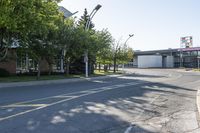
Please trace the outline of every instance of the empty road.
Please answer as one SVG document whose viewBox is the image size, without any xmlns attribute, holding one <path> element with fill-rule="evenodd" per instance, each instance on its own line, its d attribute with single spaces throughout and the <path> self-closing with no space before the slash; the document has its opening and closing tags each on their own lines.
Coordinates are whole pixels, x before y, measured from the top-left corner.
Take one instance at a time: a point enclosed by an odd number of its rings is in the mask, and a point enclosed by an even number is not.
<svg viewBox="0 0 200 133">
<path fill-rule="evenodd" d="M 200 131 L 198 121 L 199 117 L 196 102 L 196 94 L 200 84 L 200 73 L 188 72 L 176 69 L 126 69 L 129 74 L 109 78 L 91 79 L 84 81 L 70 83 L 54 84 L 17 87 L 0 88 L 0 133 L 138 133 L 199 133 Z"/>
</svg>

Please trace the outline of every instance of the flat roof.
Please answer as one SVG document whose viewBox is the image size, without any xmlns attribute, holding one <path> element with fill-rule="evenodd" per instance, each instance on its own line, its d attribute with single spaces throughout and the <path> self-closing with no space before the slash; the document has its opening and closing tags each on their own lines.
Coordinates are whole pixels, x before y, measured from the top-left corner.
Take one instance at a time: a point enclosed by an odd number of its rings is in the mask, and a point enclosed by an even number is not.
<svg viewBox="0 0 200 133">
<path fill-rule="evenodd" d="M 61 7 L 60 5 L 58 10 L 63 13 L 65 18 L 67 18 L 73 15 L 71 12 L 62 6 Z"/>
<path fill-rule="evenodd" d="M 173 52 L 186 51 L 200 51 L 200 47 L 192 47 L 190 48 L 177 48 L 173 49 L 169 48 L 170 49 L 156 50 L 142 51 L 134 51 L 134 54 L 137 55 L 146 55 L 157 54 L 161 54 Z"/>
</svg>

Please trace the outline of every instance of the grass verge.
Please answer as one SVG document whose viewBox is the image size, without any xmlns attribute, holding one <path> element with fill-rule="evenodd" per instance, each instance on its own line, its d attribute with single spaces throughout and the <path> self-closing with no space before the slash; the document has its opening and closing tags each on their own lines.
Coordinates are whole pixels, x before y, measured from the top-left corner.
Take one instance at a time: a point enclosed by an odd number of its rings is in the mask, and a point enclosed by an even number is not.
<svg viewBox="0 0 200 133">
<path fill-rule="evenodd" d="M 47 80 L 57 80 L 61 79 L 74 78 L 79 78 L 84 76 L 82 75 L 68 75 L 70 76 L 64 75 L 41 75 L 40 79 L 38 80 L 36 78 L 36 76 L 27 76 L 22 75 L 18 76 L 14 76 L 4 77 L 0 77 L 0 83 L 3 82 L 19 82 L 34 81 Z"/>
<path fill-rule="evenodd" d="M 94 76 L 102 76 L 116 74 L 123 74 L 123 72 L 122 71 L 118 71 L 115 73 L 111 70 L 110 70 L 106 72 L 104 70 L 100 70 L 99 72 L 99 70 L 95 70 L 94 72 Z"/>
<path fill-rule="evenodd" d="M 35 81 L 48 80 L 57 80 L 62 79 L 77 78 L 81 78 L 85 76 L 86 75 L 82 74 L 80 75 L 41 75 L 40 79 L 38 80 L 36 78 L 36 76 L 26 76 L 22 75 L 18 76 L 0 77 L 0 83 L 7 82 L 7 83 L 10 82 L 20 82 Z M 95 73 L 89 76 L 93 77 L 102 76 L 116 74 L 122 74 L 122 71 L 118 71 L 115 73 L 113 73 L 113 71 L 104 72 L 103 70 L 99 71 L 100 70 L 96 70 L 93 72 Z"/>
<path fill-rule="evenodd" d="M 198 72 L 200 72 L 200 69 L 193 69 L 193 71 Z"/>
</svg>

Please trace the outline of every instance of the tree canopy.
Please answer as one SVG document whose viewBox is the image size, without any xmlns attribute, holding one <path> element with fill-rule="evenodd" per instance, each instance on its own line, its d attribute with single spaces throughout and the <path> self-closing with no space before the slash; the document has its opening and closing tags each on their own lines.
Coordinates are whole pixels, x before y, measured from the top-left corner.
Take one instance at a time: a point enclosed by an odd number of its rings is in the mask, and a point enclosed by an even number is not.
<svg viewBox="0 0 200 133">
<path fill-rule="evenodd" d="M 12 47 L 14 41 L 18 43 L 17 48 L 24 49 L 23 52 L 25 51 L 28 55 L 38 63 L 38 76 L 40 73 L 40 63 L 44 58 L 51 67 L 58 55 L 63 58 L 68 70 L 70 63 L 74 60 L 79 59 L 83 57 L 85 51 L 88 50 L 89 58 L 91 60 L 95 63 L 108 64 L 113 64 L 113 59 L 116 59 L 116 63 L 120 63 L 125 62 L 132 57 L 131 49 L 126 46 L 124 46 L 117 44 L 117 47 L 114 47 L 114 40 L 110 32 L 106 29 L 100 30 L 100 31 L 95 29 L 95 25 L 91 22 L 88 30 L 85 30 L 86 23 L 89 19 L 89 15 L 86 8 L 80 19 L 77 22 L 73 17 L 65 19 L 62 13 L 58 11 L 58 3 L 62 0 L 0 0 L 0 60 L 6 57 L 7 50 Z"/>
</svg>

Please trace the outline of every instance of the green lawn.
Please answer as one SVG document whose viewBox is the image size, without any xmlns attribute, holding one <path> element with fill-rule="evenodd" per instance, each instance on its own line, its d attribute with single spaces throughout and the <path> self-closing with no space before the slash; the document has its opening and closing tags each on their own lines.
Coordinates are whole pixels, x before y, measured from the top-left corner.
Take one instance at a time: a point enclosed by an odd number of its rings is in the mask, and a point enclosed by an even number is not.
<svg viewBox="0 0 200 133">
<path fill-rule="evenodd" d="M 26 76 L 22 75 L 20 76 L 14 76 L 4 77 L 0 77 L 0 83 L 3 82 L 20 82 L 33 81 L 37 81 L 36 76 Z M 80 78 L 86 76 L 83 74 L 81 75 L 68 75 L 70 76 L 64 75 L 41 75 L 41 76 L 39 80 L 56 80 L 60 79 L 75 78 Z M 95 70 L 94 72 L 95 73 L 91 75 L 91 77 L 102 76 L 114 74 L 113 72 L 113 71 L 104 72 L 102 69 L 99 73 L 99 70 Z M 122 74 L 122 72 L 121 71 L 117 71 L 115 74 Z"/>
<path fill-rule="evenodd" d="M 200 72 L 200 69 L 193 69 L 193 71 Z"/>
<path fill-rule="evenodd" d="M 21 82 L 30 81 L 34 81 L 38 80 L 36 78 L 36 76 L 25 76 L 21 75 L 23 76 L 14 76 L 4 77 L 0 77 L 0 82 Z M 79 78 L 84 76 L 81 75 L 72 75 L 68 76 L 64 75 L 42 75 L 39 80 L 56 80 L 60 79 L 75 78 Z"/>
<path fill-rule="evenodd" d="M 117 71 L 116 73 L 112 73 L 114 72 L 110 70 L 110 71 L 105 72 L 102 70 L 98 71 L 100 70 L 95 70 L 94 73 L 94 75 L 101 75 L 99 76 L 103 75 L 101 76 L 106 75 L 118 74 L 122 74 L 124 72 L 121 71 Z"/>
</svg>

